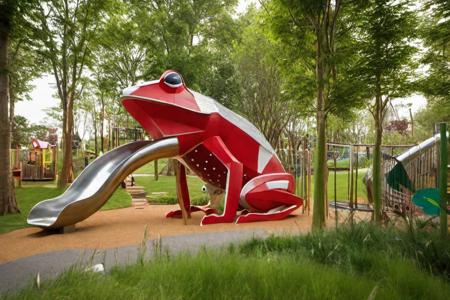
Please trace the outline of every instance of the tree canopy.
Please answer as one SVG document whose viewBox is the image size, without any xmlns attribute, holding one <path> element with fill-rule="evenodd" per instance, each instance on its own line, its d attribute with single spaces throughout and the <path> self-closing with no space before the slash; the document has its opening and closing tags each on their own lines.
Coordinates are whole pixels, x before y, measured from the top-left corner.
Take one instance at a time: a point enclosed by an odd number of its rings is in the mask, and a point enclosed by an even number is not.
<svg viewBox="0 0 450 300">
<path fill-rule="evenodd" d="M 380 209 L 379 194 L 381 145 L 383 141 L 399 140 L 415 142 L 429 134 L 436 121 L 450 121 L 450 76 L 448 47 L 450 32 L 450 8 L 447 0 L 378 0 L 358 1 L 336 0 L 263 0 L 251 5 L 241 15 L 235 11 L 239 0 L 128 0 L 81 0 L 1 1 L 3 26 L 1 31 L 6 48 L 2 50 L 2 78 L 1 93 L 4 130 L 12 133 L 12 141 L 5 139 L 4 146 L 23 144 L 26 128 L 30 126 L 21 116 L 14 117 L 14 102 L 29 99 L 32 80 L 47 74 L 54 76 L 59 106 L 49 112 L 61 123 L 64 161 L 59 184 L 62 188 L 70 179 L 72 152 L 72 137 L 82 126 L 86 146 L 98 154 L 111 149 L 114 128 L 133 128 L 139 126 L 124 110 L 119 100 L 122 88 L 158 78 L 165 69 L 173 69 L 180 72 L 189 87 L 213 98 L 244 116 L 257 126 L 278 152 L 281 159 L 287 150 L 298 150 L 303 136 L 312 137 L 304 144 L 314 143 L 314 185 L 324 187 L 314 190 L 314 228 L 325 227 L 325 215 L 327 176 L 327 141 L 375 143 L 373 166 L 376 209 Z M 408 120 L 397 118 L 392 100 L 406 97 L 418 92 L 426 97 L 429 106 Z M 416 134 L 412 135 L 413 119 Z"/>
</svg>

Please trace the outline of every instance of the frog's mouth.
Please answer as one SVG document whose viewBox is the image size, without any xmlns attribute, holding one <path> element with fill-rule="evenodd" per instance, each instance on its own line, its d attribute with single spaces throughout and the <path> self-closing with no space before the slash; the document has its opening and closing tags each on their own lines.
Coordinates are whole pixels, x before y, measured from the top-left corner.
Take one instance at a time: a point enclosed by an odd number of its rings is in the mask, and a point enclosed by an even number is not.
<svg viewBox="0 0 450 300">
<path fill-rule="evenodd" d="M 208 115 L 170 103 L 156 99 L 141 97 L 143 96 L 130 96 L 122 97 L 122 103 L 131 116 L 148 132 L 153 139 L 158 139 L 166 137 L 182 135 L 200 132 L 207 126 L 208 120 Z"/>
<path fill-rule="evenodd" d="M 194 95 L 186 86 L 180 74 L 172 70 L 168 70 L 161 75 L 160 79 L 144 83 L 124 89 L 122 95 L 122 103 L 126 109 L 154 139 L 200 132 L 206 127 L 208 120 L 207 114 L 202 113 Z"/>
</svg>

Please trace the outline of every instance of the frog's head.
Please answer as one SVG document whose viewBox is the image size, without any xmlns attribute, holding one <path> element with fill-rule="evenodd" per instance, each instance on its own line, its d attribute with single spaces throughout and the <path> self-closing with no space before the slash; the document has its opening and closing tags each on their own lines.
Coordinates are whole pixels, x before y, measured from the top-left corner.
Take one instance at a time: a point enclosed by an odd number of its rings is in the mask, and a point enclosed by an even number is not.
<svg viewBox="0 0 450 300">
<path fill-rule="evenodd" d="M 122 103 L 126 109 L 141 125 L 152 137 L 156 139 L 164 137 L 181 135 L 200 131 L 206 126 L 208 113 L 200 109 L 200 106 L 193 92 L 188 89 L 185 84 L 181 75 L 175 71 L 171 70 L 167 70 L 162 75 L 160 79 L 144 83 L 124 89 L 122 93 Z"/>
</svg>

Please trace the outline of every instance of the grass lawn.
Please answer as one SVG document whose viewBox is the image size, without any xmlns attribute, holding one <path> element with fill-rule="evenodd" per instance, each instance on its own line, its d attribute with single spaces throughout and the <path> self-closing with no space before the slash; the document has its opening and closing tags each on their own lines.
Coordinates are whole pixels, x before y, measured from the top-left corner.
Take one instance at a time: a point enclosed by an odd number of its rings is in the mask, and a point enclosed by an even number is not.
<svg viewBox="0 0 450 300">
<path fill-rule="evenodd" d="M 266 240 L 254 240 L 240 246 L 230 246 L 226 249 L 208 251 L 204 250 L 195 255 L 183 255 L 170 256 L 163 253 L 149 261 L 144 261 L 128 267 L 116 267 L 109 273 L 104 275 L 72 270 L 64 274 L 56 280 L 42 284 L 40 290 L 32 286 L 14 295 L 9 295 L 7 299 L 212 299 L 450 299 L 450 286 L 446 271 L 449 267 L 448 252 L 444 251 L 448 244 L 439 244 L 437 240 L 428 236 L 412 238 L 407 234 L 388 229 L 387 231 L 364 224 L 335 231 L 289 237 L 273 237 Z M 438 250 L 439 254 L 419 254 L 427 245 Z M 420 263 L 421 258 L 432 265 Z"/>
<path fill-rule="evenodd" d="M 55 182 L 22 182 L 22 188 L 16 188 L 16 197 L 21 213 L 12 215 L 0 216 L 0 233 L 8 232 L 17 229 L 27 227 L 26 219 L 31 208 L 40 201 L 55 197 L 61 194 L 63 190 L 57 188 Z M 104 210 L 127 207 L 131 206 L 131 198 L 125 190 L 118 188 L 102 208 Z"/>
<path fill-rule="evenodd" d="M 136 170 L 134 173 L 139 174 L 154 174 L 154 162 L 150 162 Z M 166 159 L 161 159 L 159 160 L 158 161 L 158 170 L 161 171 L 167 164 L 168 160 Z"/>
<path fill-rule="evenodd" d="M 160 174 L 158 181 L 155 181 L 153 176 L 147 177 L 135 177 L 136 184 L 143 186 L 149 197 L 151 202 L 156 203 L 178 204 L 176 189 L 176 182 L 174 176 L 161 176 Z M 200 205 L 208 203 L 208 198 L 207 194 L 202 192 L 201 189 L 204 183 L 197 177 L 192 176 L 188 176 L 187 179 L 191 203 L 195 205 Z M 152 193 L 162 193 L 161 192 L 168 193 L 166 194 L 156 195 L 152 195 Z"/>
<path fill-rule="evenodd" d="M 345 171 L 336 172 L 336 181 L 337 201 L 348 201 L 348 189 L 349 184 L 348 173 Z M 357 188 L 357 194 L 358 198 L 367 199 L 366 188 L 362 180 L 366 172 L 366 169 L 361 169 L 358 171 Z M 334 201 L 334 172 L 330 170 L 328 180 L 328 197 L 329 201 Z M 314 185 L 312 185 L 312 193 L 314 190 Z M 312 182 L 314 182 L 314 176 L 312 176 Z"/>
</svg>

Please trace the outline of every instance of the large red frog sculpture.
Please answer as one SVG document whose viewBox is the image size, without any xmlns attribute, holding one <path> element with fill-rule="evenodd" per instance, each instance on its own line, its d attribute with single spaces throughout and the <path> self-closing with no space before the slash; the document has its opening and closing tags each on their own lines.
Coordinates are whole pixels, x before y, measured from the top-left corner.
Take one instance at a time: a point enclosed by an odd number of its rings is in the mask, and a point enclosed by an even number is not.
<svg viewBox="0 0 450 300">
<path fill-rule="evenodd" d="M 200 225 L 229 222 L 242 223 L 246 222 L 276 220 L 284 218 L 302 205 L 303 200 L 294 194 L 294 177 L 285 171 L 274 150 L 260 131 L 247 120 L 210 98 L 187 88 L 180 74 L 169 69 L 157 80 L 130 87 L 123 90 L 122 103 L 127 110 L 154 139 L 177 137 L 179 146 L 179 154 L 176 158 L 180 163 L 178 167 L 177 180 L 178 195 L 182 198 L 180 202 L 189 216 L 191 212 L 202 211 L 206 213 Z M 186 166 L 206 183 L 225 190 L 223 214 L 219 214 L 214 210 L 191 205 L 186 178 Z M 181 210 L 168 212 L 167 217 L 181 217 Z"/>
</svg>

